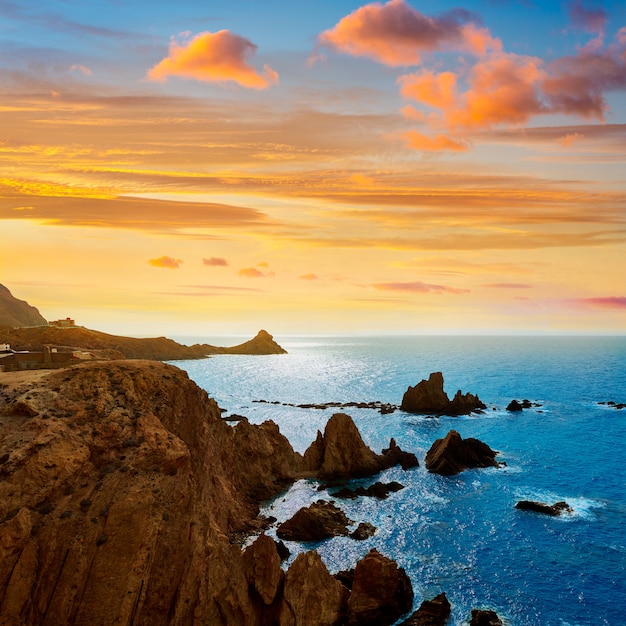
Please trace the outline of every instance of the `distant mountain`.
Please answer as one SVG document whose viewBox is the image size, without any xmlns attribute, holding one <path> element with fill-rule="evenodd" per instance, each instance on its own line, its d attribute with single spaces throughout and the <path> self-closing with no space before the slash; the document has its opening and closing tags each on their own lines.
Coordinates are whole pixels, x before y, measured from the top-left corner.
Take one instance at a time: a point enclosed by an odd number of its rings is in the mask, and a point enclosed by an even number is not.
<svg viewBox="0 0 626 626">
<path fill-rule="evenodd" d="M 204 344 L 198 344 L 191 346 L 183 345 L 165 337 L 149 338 L 137 338 L 113 335 L 79 326 L 63 328 L 54 326 L 42 326 L 34 328 L 0 328 L 0 343 L 9 343 L 14 350 L 42 351 L 44 345 L 50 345 L 61 351 L 85 350 L 92 351 L 116 351 L 129 359 L 174 360 L 196 359 L 215 354 L 246 354 L 250 355 L 281 354 L 287 352 L 275 342 L 270 334 L 262 330 L 252 339 L 240 345 L 232 347 L 221 347 Z"/>
<path fill-rule="evenodd" d="M 36 307 L 30 305 L 25 301 L 17 299 L 13 296 L 8 288 L 0 283 L 0 326 L 22 327 L 31 326 L 47 325 L 47 320 L 41 315 Z"/>
</svg>

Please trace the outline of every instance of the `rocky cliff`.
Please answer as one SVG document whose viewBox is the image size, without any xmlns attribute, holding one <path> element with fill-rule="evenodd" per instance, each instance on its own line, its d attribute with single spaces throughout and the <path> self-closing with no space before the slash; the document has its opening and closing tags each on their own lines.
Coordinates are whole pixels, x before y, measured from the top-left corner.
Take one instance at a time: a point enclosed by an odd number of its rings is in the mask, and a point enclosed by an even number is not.
<svg viewBox="0 0 626 626">
<path fill-rule="evenodd" d="M 0 283 L 0 326 L 6 326 L 15 327 L 45 325 L 48 323 L 35 307 L 30 305 L 25 301 L 15 298 L 7 287 Z"/>
<path fill-rule="evenodd" d="M 137 338 L 113 335 L 81 327 L 60 328 L 52 326 L 43 326 L 32 328 L 0 328 L 0 342 L 10 343 L 13 349 L 40 351 L 44 345 L 52 345 L 64 349 L 99 350 L 116 351 L 129 359 L 177 360 L 202 358 L 215 354 L 246 354 L 255 355 L 282 354 L 286 352 L 280 345 L 275 342 L 270 334 L 262 330 L 251 340 L 239 345 L 231 347 L 212 346 L 208 344 L 183 345 L 165 337 L 151 338 Z"/>
<path fill-rule="evenodd" d="M 316 552 L 302 553 L 284 574 L 274 542 L 263 535 L 243 553 L 235 538 L 258 527 L 258 500 L 274 495 L 297 477 L 311 473 L 273 422 L 253 426 L 245 420 L 233 428 L 221 419 L 219 407 L 178 368 L 149 360 L 84 363 L 60 370 L 0 373 L 0 624 L 50 626 L 65 624 L 92 626 L 116 624 L 153 626 L 194 624 L 268 626 L 310 626 L 318 624 L 360 623 L 363 615 L 390 614 L 392 619 L 375 623 L 390 624 L 410 606 L 406 575 L 382 555 L 369 555 L 355 571 L 353 591 L 331 576 Z M 336 420 L 326 443 L 341 447 L 340 466 L 358 467 L 335 434 L 346 431 L 356 438 L 346 415 Z M 363 443 L 354 451 L 359 459 L 364 455 Z M 379 585 L 383 570 L 387 587 Z"/>
</svg>

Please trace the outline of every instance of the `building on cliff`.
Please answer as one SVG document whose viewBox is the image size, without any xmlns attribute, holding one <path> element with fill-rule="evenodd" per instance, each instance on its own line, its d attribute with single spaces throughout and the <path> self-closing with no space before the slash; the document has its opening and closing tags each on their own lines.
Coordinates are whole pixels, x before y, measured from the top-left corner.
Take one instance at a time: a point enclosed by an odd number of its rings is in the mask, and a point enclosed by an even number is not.
<svg viewBox="0 0 626 626">
<path fill-rule="evenodd" d="M 75 320 L 74 320 L 69 317 L 66 317 L 68 318 L 51 321 L 49 321 L 49 325 L 57 327 L 65 328 L 68 327 L 75 327 L 76 325 Z"/>
<path fill-rule="evenodd" d="M 44 346 L 43 351 L 39 352 L 32 351 L 25 351 L 0 353 L 0 370 L 5 372 L 22 370 L 43 369 L 53 369 L 67 366 L 76 358 L 72 352 L 58 352 L 57 349 L 49 346 Z"/>
</svg>

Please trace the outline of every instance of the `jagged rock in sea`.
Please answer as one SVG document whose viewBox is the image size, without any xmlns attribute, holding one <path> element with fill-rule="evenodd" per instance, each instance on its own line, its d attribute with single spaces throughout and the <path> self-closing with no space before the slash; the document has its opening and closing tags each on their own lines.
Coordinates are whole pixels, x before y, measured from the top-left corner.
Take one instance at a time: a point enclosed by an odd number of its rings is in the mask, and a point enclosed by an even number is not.
<svg viewBox="0 0 626 626">
<path fill-rule="evenodd" d="M 498 615 L 492 610 L 472 609 L 471 614 L 470 626 L 504 626 Z"/>
<path fill-rule="evenodd" d="M 506 410 L 510 412 L 522 412 L 523 408 L 522 404 L 518 401 L 514 399 L 507 405 Z"/>
<path fill-rule="evenodd" d="M 361 522 L 358 526 L 349 536 L 353 539 L 360 541 L 364 540 L 374 535 L 376 531 L 376 527 L 368 522 Z"/>
<path fill-rule="evenodd" d="M 276 535 L 281 539 L 294 541 L 311 542 L 321 541 L 334 536 L 343 535 L 348 536 L 350 532 L 347 527 L 354 522 L 346 517 L 344 512 L 332 503 L 320 500 L 306 507 L 301 508 L 288 520 L 279 525 Z"/>
<path fill-rule="evenodd" d="M 0 284 L 0 326 L 21 327 L 47 325 L 48 323 L 40 313 L 36 307 L 32 306 L 25 301 L 15 298 L 6 286 Z"/>
<path fill-rule="evenodd" d="M 411 609 L 413 598 L 413 592 L 410 580 L 404 570 L 393 561 L 379 553 L 376 549 L 372 549 L 365 557 L 358 562 L 355 568 L 350 596 L 348 600 L 348 617 L 347 622 L 349 626 L 384 626 L 392 624 Z"/>
<path fill-rule="evenodd" d="M 498 467 L 499 463 L 494 460 L 497 453 L 486 444 L 477 439 L 471 438 L 463 439 L 457 431 L 451 429 L 445 438 L 437 439 L 426 454 L 425 465 L 429 472 L 445 475 L 455 475 L 467 469 L 472 468 Z"/>
<path fill-rule="evenodd" d="M 563 501 L 557 502 L 553 505 L 549 505 L 545 503 L 534 501 L 522 500 L 517 503 L 515 508 L 521 510 L 535 512 L 551 516 L 559 516 L 564 513 L 573 513 L 573 509 L 567 502 Z"/>
<path fill-rule="evenodd" d="M 344 622 L 349 594 L 349 590 L 330 574 L 316 551 L 309 551 L 298 556 L 289 569 L 285 578 L 284 597 L 280 612 L 280 626 L 308 626 L 312 625 L 327 626 L 337 626 Z"/>
<path fill-rule="evenodd" d="M 395 439 L 391 437 L 389 447 L 382 450 L 382 454 L 391 468 L 392 466 L 400 465 L 403 470 L 407 470 L 419 466 L 419 462 L 415 454 L 401 450 L 397 445 Z"/>
<path fill-rule="evenodd" d="M 430 373 L 428 380 L 423 380 L 413 387 L 409 386 L 402 399 L 401 409 L 408 412 L 422 414 L 448 415 L 452 416 L 465 415 L 477 410 L 482 410 L 487 407 L 477 396 L 470 393 L 463 394 L 459 389 L 453 399 L 449 399 L 443 388 L 444 380 L 441 372 Z"/>
<path fill-rule="evenodd" d="M 395 441 L 391 440 L 390 447 L 386 453 L 378 455 L 365 445 L 358 430 L 351 417 L 341 412 L 333 415 L 327 423 L 323 435 L 319 430 L 316 439 L 304 453 L 303 470 L 325 480 L 335 480 L 364 477 L 373 475 L 402 462 L 408 463 L 406 454 L 395 445 Z"/>
<path fill-rule="evenodd" d="M 401 622 L 400 626 L 445 626 L 450 615 L 451 611 L 451 607 L 445 593 L 441 593 L 431 600 L 427 600 L 423 601 L 418 609 L 406 620 Z"/>
</svg>

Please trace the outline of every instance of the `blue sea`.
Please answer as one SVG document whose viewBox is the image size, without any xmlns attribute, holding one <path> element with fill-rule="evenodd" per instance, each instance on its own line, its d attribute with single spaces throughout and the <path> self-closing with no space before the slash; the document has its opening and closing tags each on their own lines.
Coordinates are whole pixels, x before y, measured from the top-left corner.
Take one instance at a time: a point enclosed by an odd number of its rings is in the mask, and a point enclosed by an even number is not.
<svg viewBox="0 0 626 626">
<path fill-rule="evenodd" d="M 599 404 L 603 401 L 626 402 L 626 337 L 451 337 L 275 337 L 289 354 L 266 356 L 219 355 L 205 360 L 176 362 L 228 412 L 247 416 L 255 424 L 271 418 L 299 452 L 303 452 L 336 410 L 298 409 L 283 404 L 377 401 L 399 405 L 406 388 L 441 370 L 449 397 L 459 389 L 479 395 L 489 410 L 472 416 L 431 418 L 401 412 L 384 415 L 373 409 L 338 409 L 352 416 L 367 444 L 378 453 L 393 436 L 402 448 L 417 454 L 421 467 L 406 472 L 394 467 L 376 478 L 352 483 L 368 485 L 376 480 L 401 482 L 406 488 L 383 500 L 364 498 L 336 502 L 354 522 L 368 521 L 378 527 L 375 536 L 361 542 L 341 537 L 314 544 L 287 543 L 293 558 L 301 551 L 316 548 L 332 573 L 351 567 L 373 547 L 397 561 L 409 574 L 415 593 L 415 606 L 445 590 L 452 607 L 451 626 L 468 624 L 471 608 L 491 608 L 511 626 L 626 626 L 626 411 Z M 456 429 L 464 437 L 477 437 L 499 452 L 505 467 L 465 471 L 454 478 L 431 475 L 422 462 L 433 441 Z M 329 499 L 328 492 L 317 490 L 318 482 L 301 480 L 262 509 L 282 522 L 315 499 Z M 556 518 L 515 510 L 515 503 L 522 499 L 569 502 L 575 513 Z M 528 399 L 542 406 L 510 414 L 504 408 L 513 399 Z M 234 345 L 242 340 L 214 340 L 214 345 Z"/>
</svg>

